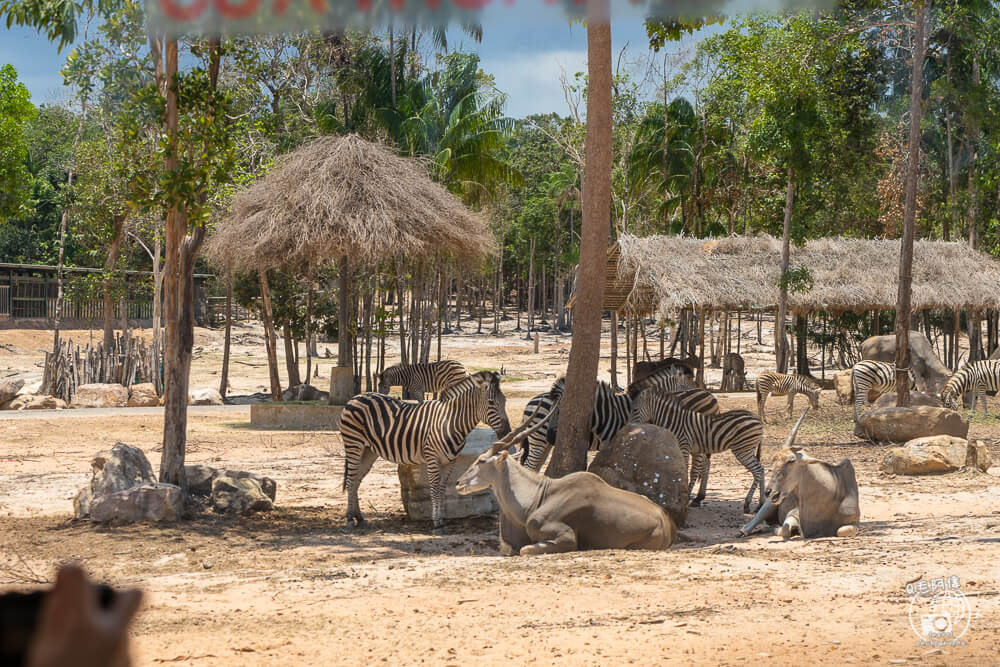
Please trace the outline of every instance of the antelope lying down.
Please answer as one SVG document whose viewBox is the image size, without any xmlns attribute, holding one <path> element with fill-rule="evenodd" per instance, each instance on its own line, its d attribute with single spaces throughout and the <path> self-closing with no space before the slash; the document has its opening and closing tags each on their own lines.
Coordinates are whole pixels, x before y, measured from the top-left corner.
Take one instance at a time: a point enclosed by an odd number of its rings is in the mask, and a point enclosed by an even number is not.
<svg viewBox="0 0 1000 667">
<path fill-rule="evenodd" d="M 793 445 L 797 431 L 809 408 L 802 414 L 776 459 L 781 461 L 765 491 L 766 500 L 754 517 L 740 532 L 743 536 L 750 535 L 761 522 L 781 523 L 775 534 L 787 539 L 797 532 L 806 538 L 821 537 L 851 537 L 857 534 L 860 516 L 858 487 L 853 466 L 847 458 L 835 465 L 808 456 L 801 448 Z"/>
<path fill-rule="evenodd" d="M 500 506 L 500 543 L 503 554 L 531 555 L 589 549 L 624 548 L 659 550 L 669 547 L 675 538 L 676 528 L 665 511 L 646 497 L 610 486 L 596 475 L 588 472 L 577 472 L 558 479 L 549 478 L 522 466 L 508 454 L 508 448 L 546 423 L 554 412 L 528 430 L 527 423 L 492 446 L 457 481 L 457 490 L 461 495 L 491 488 Z"/>
</svg>

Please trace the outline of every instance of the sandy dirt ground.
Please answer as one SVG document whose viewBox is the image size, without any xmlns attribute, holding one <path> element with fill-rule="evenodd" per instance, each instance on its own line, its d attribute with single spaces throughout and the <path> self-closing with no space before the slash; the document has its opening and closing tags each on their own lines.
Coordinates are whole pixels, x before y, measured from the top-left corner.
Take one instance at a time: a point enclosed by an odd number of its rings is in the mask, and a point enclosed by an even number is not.
<svg viewBox="0 0 1000 667">
<path fill-rule="evenodd" d="M 361 502 L 371 524 L 359 532 L 343 527 L 347 500 L 340 489 L 344 452 L 338 433 L 252 430 L 248 408 L 201 409 L 189 419 L 188 462 L 256 471 L 278 480 L 277 509 L 243 520 L 207 515 L 174 525 L 98 527 L 71 519 L 71 496 L 87 481 L 90 456 L 120 440 L 143 448 L 157 466 L 163 418 L 148 411 L 99 414 L 70 410 L 10 418 L 0 413 L 0 589 L 19 588 L 49 578 L 59 561 L 80 560 L 95 577 L 117 586 L 140 586 L 148 595 L 133 632 L 136 664 L 251 665 L 296 664 L 738 664 L 997 664 L 1000 651 L 1000 469 L 918 478 L 891 477 L 877 471 L 885 448 L 856 441 L 851 434 L 850 411 L 824 391 L 819 412 L 808 417 L 798 439 L 812 455 L 832 461 L 853 460 L 861 489 L 862 531 L 853 539 L 782 540 L 765 534 L 736 538 L 750 476 L 730 455 L 714 457 L 708 501 L 691 512 L 680 541 L 665 552 L 598 551 L 530 558 L 498 557 L 495 520 L 452 521 L 447 536 L 431 535 L 429 524 L 405 520 L 394 465 L 379 460 L 361 488 Z M 505 368 L 509 412 L 516 425 L 527 398 L 548 386 L 565 368 L 570 338 L 543 334 L 540 354 L 515 333 L 499 338 L 467 334 L 444 338 L 444 354 L 474 368 Z M 961 646 L 923 647 L 911 626 L 907 581 L 957 575 L 972 616 Z M 39 379 L 40 349 L 50 344 L 50 332 L 0 331 L 0 375 Z M 236 331 L 232 392 L 262 391 L 266 376 L 260 330 L 248 325 Z M 217 386 L 221 354 L 221 332 L 198 329 L 192 387 Z M 781 413 L 785 399 L 772 399 L 765 434 L 765 460 L 780 446 L 792 425 Z M 983 440 L 1000 463 L 1000 425 L 993 416 L 972 422 L 970 437 Z M 771 358 L 749 327 L 743 340 L 752 375 Z M 752 407 L 750 393 L 722 397 L 723 409 Z M 319 359 L 320 377 L 328 377 L 329 359 Z M 717 384 L 719 370 L 707 374 Z"/>
</svg>

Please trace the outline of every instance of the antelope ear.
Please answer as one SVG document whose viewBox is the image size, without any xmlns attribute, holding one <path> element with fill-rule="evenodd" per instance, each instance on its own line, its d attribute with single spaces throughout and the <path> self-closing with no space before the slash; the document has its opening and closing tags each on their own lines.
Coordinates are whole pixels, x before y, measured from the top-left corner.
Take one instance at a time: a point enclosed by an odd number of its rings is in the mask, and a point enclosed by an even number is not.
<svg viewBox="0 0 1000 667">
<path fill-rule="evenodd" d="M 504 449 L 497 456 L 497 462 L 502 462 L 507 458 L 509 454 L 508 450 Z"/>
<path fill-rule="evenodd" d="M 795 457 L 797 461 L 802 461 L 808 458 L 805 452 L 802 448 L 797 448 L 793 451 L 795 451 Z"/>
</svg>

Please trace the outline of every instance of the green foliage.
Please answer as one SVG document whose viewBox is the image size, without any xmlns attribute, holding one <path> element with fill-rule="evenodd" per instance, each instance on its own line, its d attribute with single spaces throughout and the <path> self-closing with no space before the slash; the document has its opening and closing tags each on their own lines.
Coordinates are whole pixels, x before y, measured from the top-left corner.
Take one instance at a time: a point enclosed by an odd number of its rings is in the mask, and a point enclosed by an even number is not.
<svg viewBox="0 0 1000 667">
<path fill-rule="evenodd" d="M 21 210 L 29 194 L 29 174 L 26 168 L 28 149 L 25 125 L 35 117 L 36 110 L 30 101 L 30 94 L 25 86 L 17 80 L 17 72 L 10 64 L 0 67 L 0 223 Z"/>
<path fill-rule="evenodd" d="M 789 267 L 781 276 L 778 281 L 778 287 L 786 290 L 790 293 L 798 293 L 807 292 L 813 288 L 813 277 L 807 266 L 800 266 L 798 267 Z"/>
</svg>

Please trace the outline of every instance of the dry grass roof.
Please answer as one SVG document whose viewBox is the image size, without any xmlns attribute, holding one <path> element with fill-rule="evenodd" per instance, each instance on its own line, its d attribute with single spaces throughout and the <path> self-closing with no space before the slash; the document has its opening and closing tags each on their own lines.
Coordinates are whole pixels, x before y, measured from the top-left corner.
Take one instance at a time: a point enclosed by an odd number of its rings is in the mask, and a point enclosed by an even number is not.
<svg viewBox="0 0 1000 667">
<path fill-rule="evenodd" d="M 624 234 L 609 252 L 604 304 L 606 309 L 670 315 L 684 308 L 709 309 L 776 309 L 779 289 L 780 240 L 767 235 L 706 240 L 673 236 L 638 237 Z M 900 241 L 829 238 L 807 241 L 804 247 L 791 248 L 790 263 L 792 268 L 807 267 L 813 282 L 811 289 L 789 293 L 789 309 L 800 312 L 826 310 L 835 312 L 896 308 Z M 1000 263 L 987 254 L 972 250 L 963 242 L 916 241 L 914 247 L 912 306 L 916 309 L 978 310 L 1000 307 Z"/>
<path fill-rule="evenodd" d="M 430 179 L 424 162 L 399 156 L 387 148 L 350 135 L 321 137 L 282 157 L 272 171 L 233 198 L 229 214 L 223 218 L 206 244 L 205 254 L 211 262 L 239 271 L 285 267 L 299 267 L 347 256 L 355 266 L 397 257 L 413 262 L 444 256 L 470 261 L 494 250 L 494 244 L 484 217 L 468 209 L 458 198 Z"/>
</svg>

